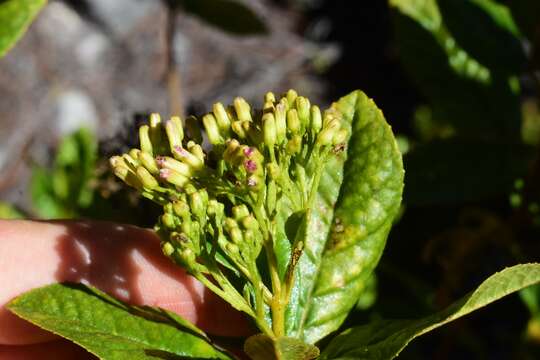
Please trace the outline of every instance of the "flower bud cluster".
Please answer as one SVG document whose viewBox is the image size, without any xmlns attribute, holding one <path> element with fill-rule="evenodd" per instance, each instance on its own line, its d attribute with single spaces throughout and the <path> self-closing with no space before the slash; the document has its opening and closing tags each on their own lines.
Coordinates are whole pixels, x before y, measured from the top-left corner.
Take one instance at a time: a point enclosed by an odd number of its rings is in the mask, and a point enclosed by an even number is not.
<svg viewBox="0 0 540 360">
<path fill-rule="evenodd" d="M 318 187 L 318 180 L 327 159 L 343 148 L 349 132 L 340 113 L 332 109 L 323 112 L 306 98 L 298 95 L 294 90 L 290 90 L 278 100 L 272 92 L 265 95 L 263 109 L 253 110 L 244 98 L 238 97 L 227 107 L 220 103 L 214 104 L 211 112 L 199 118 L 191 116 L 183 120 L 175 116 L 164 122 L 157 113 L 150 116 L 148 124 L 139 128 L 140 147 L 109 159 L 114 173 L 127 184 L 139 190 L 142 194 L 163 206 L 163 214 L 155 228 L 161 236 L 163 252 L 237 308 L 258 319 L 260 327 L 264 306 L 272 305 L 272 294 L 262 282 L 256 262 L 263 247 L 270 262 L 275 258 L 273 242 L 278 233 L 283 234 L 284 221 L 275 221 L 276 214 L 288 214 L 309 208 Z M 246 286 L 233 285 L 228 279 L 229 271 L 244 279 Z M 206 138 L 211 146 L 204 150 L 201 144 Z M 251 289 L 250 295 L 240 294 L 247 289 Z M 273 282 L 271 288 L 280 289 Z"/>
</svg>

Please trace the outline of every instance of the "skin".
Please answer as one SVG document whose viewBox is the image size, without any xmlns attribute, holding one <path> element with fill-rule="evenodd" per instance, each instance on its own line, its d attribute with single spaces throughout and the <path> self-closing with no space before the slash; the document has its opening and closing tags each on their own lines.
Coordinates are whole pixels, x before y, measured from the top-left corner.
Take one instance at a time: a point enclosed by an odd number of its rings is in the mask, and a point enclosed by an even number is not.
<svg viewBox="0 0 540 360">
<path fill-rule="evenodd" d="M 253 332 L 244 318 L 165 257 L 161 252 L 158 238 L 152 231 L 132 226 L 104 222 L 76 221 L 41 222 L 21 220 L 0 220 L 0 360 L 39 359 L 83 359 L 94 359 L 82 349 L 17 317 L 6 310 L 5 305 L 13 298 L 31 289 L 53 283 L 65 281 L 88 283 L 130 304 L 157 306 L 176 312 L 209 333 L 217 335 L 246 336 Z"/>
</svg>

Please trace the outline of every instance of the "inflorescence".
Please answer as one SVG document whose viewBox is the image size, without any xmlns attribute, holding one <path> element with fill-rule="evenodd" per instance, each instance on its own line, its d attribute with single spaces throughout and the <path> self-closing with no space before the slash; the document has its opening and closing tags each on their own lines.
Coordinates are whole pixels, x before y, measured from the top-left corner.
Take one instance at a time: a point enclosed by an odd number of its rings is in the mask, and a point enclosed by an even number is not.
<svg viewBox="0 0 540 360">
<path fill-rule="evenodd" d="M 236 98 L 231 106 L 215 103 L 211 112 L 199 118 L 191 116 L 182 121 L 178 116 L 163 122 L 158 114 L 151 114 L 148 124 L 139 128 L 140 148 L 109 159 L 115 174 L 127 184 L 137 189 L 146 197 L 162 205 L 164 212 L 156 226 L 164 253 L 237 309 L 250 315 L 262 331 L 271 337 L 284 336 L 284 314 L 293 284 L 293 271 L 304 243 L 290 239 L 290 258 L 286 271 L 280 271 L 275 250 L 276 240 L 285 233 L 283 217 L 310 209 L 314 202 L 322 170 L 329 157 L 343 149 L 349 130 L 338 111 L 332 108 L 321 113 L 320 109 L 291 89 L 282 98 L 276 99 L 273 93 L 266 93 L 262 110 L 253 110 L 244 98 Z M 264 256 L 266 264 L 262 270 L 259 259 Z M 269 281 L 263 281 L 263 274 L 268 274 Z"/>
</svg>

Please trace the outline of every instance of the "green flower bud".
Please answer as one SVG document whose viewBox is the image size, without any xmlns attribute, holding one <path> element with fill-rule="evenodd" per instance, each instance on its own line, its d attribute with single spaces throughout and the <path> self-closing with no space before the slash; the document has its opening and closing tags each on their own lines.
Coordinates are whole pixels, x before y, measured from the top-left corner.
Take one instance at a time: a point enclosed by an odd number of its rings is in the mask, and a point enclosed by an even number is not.
<svg viewBox="0 0 540 360">
<path fill-rule="evenodd" d="M 173 155 L 176 159 L 181 161 L 185 163 L 193 168 L 197 170 L 201 169 L 204 165 L 204 161 L 199 158 L 191 153 L 187 150 L 181 147 L 177 146 L 172 151 Z"/>
<path fill-rule="evenodd" d="M 208 201 L 207 213 L 209 216 L 213 216 L 217 218 L 218 219 L 222 217 L 224 212 L 224 204 L 223 204 L 219 202 L 215 199 L 212 199 Z"/>
<path fill-rule="evenodd" d="M 250 106 L 245 99 L 240 97 L 236 97 L 233 102 L 237 117 L 240 121 L 252 121 L 251 112 Z"/>
<path fill-rule="evenodd" d="M 226 148 L 223 154 L 223 158 L 226 162 L 230 163 L 234 163 L 237 152 L 240 148 L 240 144 L 236 139 L 232 139 L 226 142 Z"/>
<path fill-rule="evenodd" d="M 229 255 L 236 256 L 239 254 L 239 247 L 233 243 L 226 243 L 225 246 L 225 250 Z"/>
<path fill-rule="evenodd" d="M 231 126 L 234 133 L 241 139 L 245 139 L 247 135 L 242 125 L 242 121 L 234 121 Z"/>
<path fill-rule="evenodd" d="M 138 149 L 130 149 L 128 153 L 128 154 L 134 161 L 138 163 L 140 160 L 140 156 L 142 152 Z"/>
<path fill-rule="evenodd" d="M 197 192 L 190 194 L 189 199 L 192 212 L 197 218 L 201 219 L 205 216 L 206 212 L 207 196 L 206 191 L 202 190 Z"/>
<path fill-rule="evenodd" d="M 172 203 L 172 208 L 174 213 L 179 217 L 183 219 L 184 219 L 190 215 L 190 208 L 188 204 L 186 202 L 182 201 L 176 201 Z"/>
<path fill-rule="evenodd" d="M 144 125 L 139 128 L 139 132 L 140 148 L 142 152 L 145 152 L 152 156 L 153 156 L 153 149 L 149 134 L 149 127 L 148 125 Z"/>
<path fill-rule="evenodd" d="M 136 172 L 137 176 L 145 188 L 149 189 L 153 189 L 159 186 L 159 184 L 157 181 L 150 173 L 147 169 L 141 166 L 137 167 Z"/>
<path fill-rule="evenodd" d="M 298 114 L 296 109 L 289 109 L 287 113 L 287 125 L 289 132 L 293 134 L 297 134 L 300 133 L 301 127 L 301 123 L 298 117 Z"/>
<path fill-rule="evenodd" d="M 244 217 L 241 221 L 241 223 L 244 229 L 258 229 L 259 227 L 259 225 L 256 219 L 251 215 Z"/>
<path fill-rule="evenodd" d="M 314 105 L 311 108 L 311 121 L 310 125 L 311 131 L 314 136 L 316 134 L 321 130 L 322 126 L 322 117 L 321 112 L 318 106 Z"/>
<path fill-rule="evenodd" d="M 149 120 L 150 128 L 158 128 L 161 122 L 161 118 L 159 114 L 157 113 L 152 113 L 150 116 Z"/>
<path fill-rule="evenodd" d="M 203 116 L 202 120 L 209 140 L 211 144 L 215 145 L 218 144 L 222 144 L 224 141 L 220 133 L 217 122 L 215 118 L 212 114 L 207 114 Z"/>
<path fill-rule="evenodd" d="M 242 204 L 240 205 L 234 206 L 232 209 L 233 216 L 236 221 L 237 219 L 237 221 L 249 215 L 250 215 L 249 209 L 248 209 L 246 205 Z"/>
<path fill-rule="evenodd" d="M 136 167 L 141 165 L 141 164 L 138 159 L 139 158 L 134 158 L 128 154 L 123 154 L 122 157 L 125 165 L 130 168 L 133 169 L 137 168 Z"/>
<path fill-rule="evenodd" d="M 180 118 L 176 116 L 172 116 L 170 120 L 166 122 L 165 127 L 166 132 L 169 143 L 169 148 L 172 149 L 176 146 L 182 146 L 182 141 L 184 136 L 182 123 Z"/>
<path fill-rule="evenodd" d="M 141 152 L 139 156 L 140 161 L 143 166 L 153 175 L 158 175 L 159 173 L 159 169 L 156 161 L 152 156 L 147 153 L 143 152 Z"/>
<path fill-rule="evenodd" d="M 291 140 L 288 141 L 286 148 L 287 154 L 292 155 L 300 152 L 302 145 L 302 137 L 299 135 L 294 135 Z"/>
<path fill-rule="evenodd" d="M 306 129 L 309 125 L 310 119 L 310 108 L 311 106 L 309 100 L 304 97 L 300 96 L 296 98 L 295 102 L 299 120 L 300 120 L 302 127 L 302 129 Z"/>
<path fill-rule="evenodd" d="M 182 260 L 185 266 L 189 269 L 194 267 L 195 266 L 196 258 L 195 253 L 189 248 L 184 248 L 178 252 L 181 260 Z"/>
<path fill-rule="evenodd" d="M 263 128 L 264 142 L 269 148 L 273 148 L 276 142 L 276 127 L 274 115 L 271 113 L 267 113 L 262 116 Z"/>
<path fill-rule="evenodd" d="M 168 257 L 169 257 L 173 254 L 175 250 L 173 246 L 170 242 L 165 242 L 163 243 L 162 244 L 162 252 Z"/>
<path fill-rule="evenodd" d="M 171 169 L 167 168 L 161 168 L 159 174 L 160 178 L 165 181 L 173 185 L 175 185 L 179 187 L 183 187 L 190 182 L 189 178 Z"/>
<path fill-rule="evenodd" d="M 189 141 L 187 144 L 187 148 L 189 152 L 190 152 L 203 162 L 204 162 L 205 155 L 203 150 L 201 146 L 192 141 Z"/>
<path fill-rule="evenodd" d="M 282 144 L 286 138 L 287 124 L 286 120 L 287 106 L 282 100 L 276 107 L 274 114 L 276 127 L 276 141 L 278 144 Z"/>
<path fill-rule="evenodd" d="M 225 217 L 224 226 L 226 231 L 229 232 L 234 228 L 238 228 L 238 224 L 233 218 L 227 217 L 226 219 Z"/>
<path fill-rule="evenodd" d="M 192 184 L 188 184 L 184 189 L 185 193 L 189 195 L 190 195 L 196 192 L 197 190 L 197 188 Z"/>
<path fill-rule="evenodd" d="M 228 133 L 229 130 L 231 126 L 231 121 L 222 103 L 218 102 L 213 105 L 213 112 L 217 122 L 217 124 L 220 130 L 226 133 Z"/>
<path fill-rule="evenodd" d="M 161 216 L 161 223 L 166 227 L 169 229 L 174 229 L 176 226 L 173 215 L 169 213 L 165 213 L 165 214 Z"/>
<path fill-rule="evenodd" d="M 185 234 L 186 234 L 189 239 L 196 227 L 196 222 L 190 221 L 183 221 L 180 226 L 181 231 Z"/>
<path fill-rule="evenodd" d="M 264 97 L 264 101 L 266 102 L 275 103 L 276 101 L 276 99 L 274 93 L 270 92 L 267 92 Z"/>
<path fill-rule="evenodd" d="M 317 138 L 317 145 L 322 146 L 332 145 L 334 137 L 336 133 L 337 132 L 335 128 L 331 127 L 326 127 L 320 132 Z"/>
<path fill-rule="evenodd" d="M 237 244 L 241 244 L 243 242 L 243 238 L 242 231 L 237 227 L 235 228 L 230 228 L 228 232 L 231 239 L 233 243 Z"/>
<path fill-rule="evenodd" d="M 160 168 L 165 169 L 169 169 L 173 170 L 186 177 L 192 176 L 192 170 L 190 166 L 184 163 L 167 156 L 161 156 L 156 159 L 156 163 Z"/>
<path fill-rule="evenodd" d="M 296 91 L 292 89 L 289 89 L 285 96 L 288 102 L 288 104 L 292 106 L 295 102 L 295 98 L 296 99 L 298 95 Z"/>
</svg>

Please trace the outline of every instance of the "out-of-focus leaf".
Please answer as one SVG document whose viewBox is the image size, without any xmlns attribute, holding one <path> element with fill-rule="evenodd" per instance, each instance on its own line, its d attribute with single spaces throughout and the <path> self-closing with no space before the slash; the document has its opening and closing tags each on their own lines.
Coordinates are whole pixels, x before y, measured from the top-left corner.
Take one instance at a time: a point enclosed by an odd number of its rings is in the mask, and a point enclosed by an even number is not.
<svg viewBox="0 0 540 360">
<path fill-rule="evenodd" d="M 462 47 L 447 27 L 435 0 L 390 0 L 390 4 L 396 9 L 395 16 L 396 34 L 401 59 L 406 69 L 417 83 L 431 103 L 432 117 L 444 127 L 448 123 L 455 131 L 456 136 L 504 141 L 519 141 L 521 117 L 518 91 L 511 86 L 508 74 L 516 69 L 492 69 L 481 63 Z M 507 51 L 502 46 L 496 49 L 489 47 L 490 51 Z M 505 58 L 505 54 L 499 56 Z"/>
<path fill-rule="evenodd" d="M 181 5 L 183 10 L 196 16 L 208 23 L 224 31 L 237 35 L 250 35 L 263 34 L 267 32 L 267 27 L 249 7 L 240 2 L 233 0 L 168 0 L 174 5 Z"/>
<path fill-rule="evenodd" d="M 534 155 L 534 149 L 528 146 L 520 145 L 496 144 L 449 140 L 426 144 L 415 148 L 404 157 L 407 184 L 404 195 L 404 202 L 409 205 L 428 205 L 444 203 L 457 203 L 480 200 L 498 196 L 505 196 L 511 191 L 515 179 L 526 175 L 529 163 Z"/>
<path fill-rule="evenodd" d="M 338 100 L 333 107 L 341 112 L 351 127 L 351 136 L 348 143 L 346 156 L 337 157 L 327 164 L 322 176 L 317 199 L 311 211 L 306 235 L 304 252 L 297 267 L 293 300 L 289 306 L 287 335 L 300 338 L 307 343 L 314 343 L 338 328 L 357 301 L 381 256 L 392 222 L 398 211 L 403 187 L 403 170 L 401 156 L 391 130 L 382 113 L 364 93 L 356 91 Z"/>
<path fill-rule="evenodd" d="M 20 39 L 43 6 L 46 4 L 46 0 L 4 0 L 0 2 L 0 57 L 4 56 L 15 43 Z"/>
<path fill-rule="evenodd" d="M 526 67 L 526 59 L 519 36 L 519 32 L 508 7 L 491 0 L 438 0 L 445 24 L 452 36 L 460 47 L 481 64 L 489 69 L 492 74 L 496 73 L 506 77 L 521 73 Z"/>
<path fill-rule="evenodd" d="M 191 326 L 184 328 L 181 322 L 169 321 L 158 308 L 155 312 L 139 308 L 133 308 L 95 289 L 80 285 L 54 284 L 27 292 L 11 301 L 8 306 L 10 311 L 40 327 L 71 340 L 80 345 L 101 359 L 141 359 L 186 358 L 209 359 L 231 359 L 230 357 L 210 344 L 206 338 L 199 335 L 200 329 L 194 332 Z"/>
<path fill-rule="evenodd" d="M 0 201 L 0 219 L 19 219 L 24 218 L 24 215 L 15 208 L 15 207 L 8 203 Z"/>
<path fill-rule="evenodd" d="M 94 176 L 97 154 L 97 141 L 92 133 L 84 128 L 62 139 L 55 156 L 55 161 L 52 169 L 34 168 L 32 175 L 32 201 L 36 214 L 42 218 L 63 218 L 76 216 L 82 209 L 86 208 L 92 204 L 94 192 L 90 184 Z"/>
<path fill-rule="evenodd" d="M 418 320 L 380 320 L 370 324 L 349 329 L 333 339 L 321 355 L 320 360 L 362 360 L 389 360 L 394 358 L 414 339 L 432 330 L 481 308 L 510 294 L 540 282 L 540 264 L 521 264 L 506 269 L 493 275 L 486 280 L 475 290 L 471 293 L 442 311 Z"/>
</svg>

